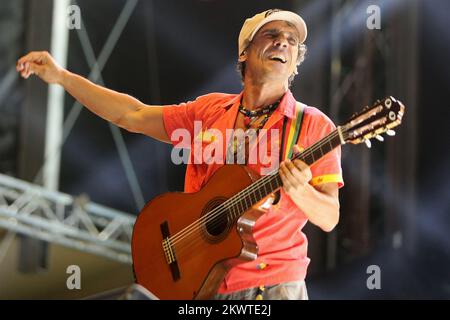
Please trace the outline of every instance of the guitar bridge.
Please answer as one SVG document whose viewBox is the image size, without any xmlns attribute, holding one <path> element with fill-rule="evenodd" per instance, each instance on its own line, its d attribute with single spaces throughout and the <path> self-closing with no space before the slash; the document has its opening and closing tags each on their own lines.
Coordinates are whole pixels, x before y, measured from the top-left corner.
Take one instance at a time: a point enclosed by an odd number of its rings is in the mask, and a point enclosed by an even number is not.
<svg viewBox="0 0 450 320">
<path fill-rule="evenodd" d="M 165 221 L 160 225 L 163 240 L 162 241 L 162 247 L 165 255 L 166 261 L 170 268 L 173 280 L 176 281 L 180 279 L 180 272 L 178 264 L 176 258 L 174 247 L 171 242 L 170 237 L 170 233 L 168 223 L 169 222 Z"/>
<path fill-rule="evenodd" d="M 165 254 L 166 260 L 169 265 L 174 262 L 176 261 L 176 260 L 173 248 L 169 238 L 167 238 L 162 241 L 163 250 Z"/>
</svg>

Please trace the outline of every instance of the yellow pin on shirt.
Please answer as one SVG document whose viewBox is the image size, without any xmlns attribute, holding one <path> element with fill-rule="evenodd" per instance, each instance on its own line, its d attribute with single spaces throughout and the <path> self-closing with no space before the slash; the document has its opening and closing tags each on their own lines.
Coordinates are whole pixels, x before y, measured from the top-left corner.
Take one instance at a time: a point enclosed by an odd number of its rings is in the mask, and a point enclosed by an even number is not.
<svg viewBox="0 0 450 320">
<path fill-rule="evenodd" d="M 198 134 L 196 139 L 207 143 L 214 142 L 216 138 L 214 134 L 208 131 L 210 130 L 207 129 L 203 131 L 202 131 Z"/>
</svg>

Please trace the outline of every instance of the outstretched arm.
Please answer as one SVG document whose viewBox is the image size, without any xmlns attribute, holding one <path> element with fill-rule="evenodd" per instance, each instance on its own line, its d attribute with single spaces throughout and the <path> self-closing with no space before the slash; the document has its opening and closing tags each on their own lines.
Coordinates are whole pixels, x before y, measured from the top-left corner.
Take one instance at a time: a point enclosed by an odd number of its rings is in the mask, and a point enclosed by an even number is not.
<svg viewBox="0 0 450 320">
<path fill-rule="evenodd" d="M 161 141 L 169 143 L 169 138 L 164 127 L 162 112 L 163 106 L 152 106 L 146 105 L 131 96 L 117 92 L 95 84 L 90 81 L 59 66 L 48 52 L 31 52 L 18 60 L 16 68 L 23 78 L 27 79 L 34 74 L 49 84 L 59 84 L 80 103 L 97 115 L 110 122 L 131 132 L 141 133 Z"/>
</svg>

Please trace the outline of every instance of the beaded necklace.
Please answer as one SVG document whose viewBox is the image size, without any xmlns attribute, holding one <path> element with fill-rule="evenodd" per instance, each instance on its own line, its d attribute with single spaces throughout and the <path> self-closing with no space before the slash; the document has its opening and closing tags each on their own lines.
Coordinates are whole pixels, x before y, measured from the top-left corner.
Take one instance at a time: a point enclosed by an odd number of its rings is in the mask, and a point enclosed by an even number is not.
<svg viewBox="0 0 450 320">
<path fill-rule="evenodd" d="M 241 104 L 239 107 L 239 112 L 243 114 L 244 116 L 245 134 L 251 130 L 255 130 L 257 135 L 261 128 L 263 128 L 265 124 L 268 120 L 272 113 L 279 105 L 279 100 L 278 102 L 257 110 L 249 110 L 245 109 Z M 245 141 L 239 140 L 239 141 L 233 136 L 232 141 L 232 154 L 234 154 L 235 161 L 238 153 L 244 148 L 245 152 L 245 163 L 248 156 L 249 140 L 246 136 Z M 253 127 L 253 126 L 261 117 L 261 115 L 265 117 L 259 122 L 257 126 Z"/>
<path fill-rule="evenodd" d="M 257 130 L 263 127 L 264 125 L 267 121 L 273 111 L 278 107 L 279 103 L 279 101 L 275 102 L 275 103 L 260 109 L 256 110 L 251 110 L 245 109 L 241 104 L 239 107 L 239 112 L 244 115 L 244 124 L 246 127 L 246 129 L 249 129 L 252 125 L 257 120 L 263 115 L 265 115 L 264 119 L 262 121 L 262 125 L 260 124 L 257 129 Z"/>
</svg>

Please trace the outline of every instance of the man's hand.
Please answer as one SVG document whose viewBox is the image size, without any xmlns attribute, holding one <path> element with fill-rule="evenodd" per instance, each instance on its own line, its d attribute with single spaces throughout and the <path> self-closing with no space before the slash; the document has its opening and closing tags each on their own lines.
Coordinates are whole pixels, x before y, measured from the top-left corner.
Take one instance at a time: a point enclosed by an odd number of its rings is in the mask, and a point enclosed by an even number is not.
<svg viewBox="0 0 450 320">
<path fill-rule="evenodd" d="M 285 161 L 281 163 L 279 172 L 283 183 L 283 189 L 308 218 L 314 224 L 318 226 L 328 233 L 335 227 L 339 220 L 339 196 L 337 183 L 327 183 L 314 187 L 308 183 L 312 178 L 311 170 L 305 163 L 299 160 Z M 294 152 L 299 152 L 299 148 L 294 145 Z"/>
<path fill-rule="evenodd" d="M 312 175 L 310 169 L 307 164 L 297 159 L 292 161 L 288 160 L 284 161 L 280 164 L 280 176 L 282 180 L 284 189 L 287 194 L 292 198 L 299 195 L 303 193 L 302 190 L 304 190 L 306 186 L 312 178 Z M 294 145 L 294 153 L 299 153 L 300 151 L 297 145 Z"/>
<path fill-rule="evenodd" d="M 24 56 L 19 59 L 17 63 L 16 70 L 20 73 L 23 78 L 28 79 L 30 75 L 35 74 L 41 78 L 44 81 L 51 84 L 60 83 L 64 69 L 57 64 L 54 60 L 52 56 L 47 52 L 43 51 L 44 52 L 31 52 Z"/>
</svg>

